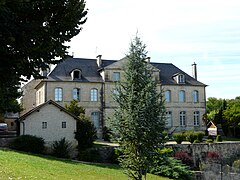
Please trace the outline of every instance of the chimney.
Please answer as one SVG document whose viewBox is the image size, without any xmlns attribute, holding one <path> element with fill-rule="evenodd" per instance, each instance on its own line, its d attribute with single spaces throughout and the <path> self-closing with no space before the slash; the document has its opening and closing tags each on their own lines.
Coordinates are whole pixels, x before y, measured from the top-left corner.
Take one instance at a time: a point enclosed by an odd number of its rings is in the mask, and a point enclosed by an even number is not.
<svg viewBox="0 0 240 180">
<path fill-rule="evenodd" d="M 145 60 L 145 63 L 146 61 L 149 65 L 151 57 L 147 57 Z"/>
<path fill-rule="evenodd" d="M 98 55 L 96 58 L 96 61 L 99 68 L 102 66 L 102 58 L 101 60 L 102 55 Z"/>
<path fill-rule="evenodd" d="M 194 62 L 192 65 L 192 77 L 197 80 L 197 64 Z"/>
</svg>

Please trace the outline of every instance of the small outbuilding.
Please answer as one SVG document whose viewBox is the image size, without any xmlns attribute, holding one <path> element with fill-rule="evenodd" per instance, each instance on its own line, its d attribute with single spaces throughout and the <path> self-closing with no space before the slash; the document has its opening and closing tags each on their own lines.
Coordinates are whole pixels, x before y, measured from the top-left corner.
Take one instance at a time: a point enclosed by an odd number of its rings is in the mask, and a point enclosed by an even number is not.
<svg viewBox="0 0 240 180">
<path fill-rule="evenodd" d="M 19 118 L 20 130 L 20 135 L 34 135 L 38 137 L 42 137 L 48 145 L 55 141 L 59 141 L 60 139 L 64 138 L 68 141 L 74 144 L 78 144 L 74 137 L 75 136 L 74 132 L 76 131 L 76 120 L 79 118 L 68 111 L 66 109 L 55 102 L 51 100 L 48 101 L 40 105 L 29 111 L 23 115 Z"/>
</svg>

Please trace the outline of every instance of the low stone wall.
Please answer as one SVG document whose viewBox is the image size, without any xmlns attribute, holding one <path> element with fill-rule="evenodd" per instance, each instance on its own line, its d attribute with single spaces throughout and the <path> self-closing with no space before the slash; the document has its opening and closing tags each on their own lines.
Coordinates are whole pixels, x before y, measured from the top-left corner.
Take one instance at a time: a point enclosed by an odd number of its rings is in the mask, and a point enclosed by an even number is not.
<svg viewBox="0 0 240 180">
<path fill-rule="evenodd" d="M 15 138 L 0 138 L 0 147 L 9 147 L 11 143 Z"/>
</svg>

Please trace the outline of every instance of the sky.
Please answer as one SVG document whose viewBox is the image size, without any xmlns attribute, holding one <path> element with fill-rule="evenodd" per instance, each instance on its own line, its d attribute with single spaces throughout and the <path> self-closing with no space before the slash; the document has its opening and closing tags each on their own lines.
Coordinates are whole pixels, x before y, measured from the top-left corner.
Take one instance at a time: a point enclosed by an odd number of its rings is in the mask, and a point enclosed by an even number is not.
<svg viewBox="0 0 240 180">
<path fill-rule="evenodd" d="M 128 52 L 130 42 L 135 37 L 136 33 L 147 46 L 148 55 L 152 62 L 168 63 L 172 63 L 190 75 L 192 75 L 192 63 L 197 63 L 198 80 L 207 85 L 206 90 L 206 96 L 227 99 L 232 99 L 240 95 L 240 0 L 86 0 L 86 7 L 89 9 L 87 22 L 83 25 L 83 30 L 66 45 L 70 46 L 69 53 L 74 55 L 77 58 L 94 58 L 98 55 L 102 55 L 102 59 L 118 60 L 124 57 Z"/>
</svg>

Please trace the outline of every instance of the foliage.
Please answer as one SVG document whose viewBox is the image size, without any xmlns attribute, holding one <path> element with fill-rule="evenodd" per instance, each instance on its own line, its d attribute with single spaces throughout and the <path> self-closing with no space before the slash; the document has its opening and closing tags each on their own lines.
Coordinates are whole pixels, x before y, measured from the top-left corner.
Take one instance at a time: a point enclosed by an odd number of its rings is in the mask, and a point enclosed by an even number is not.
<svg viewBox="0 0 240 180">
<path fill-rule="evenodd" d="M 78 105 L 78 101 L 74 100 L 72 101 L 71 101 L 69 105 L 65 105 L 66 109 L 72 113 L 76 116 L 80 117 L 79 118 L 77 121 L 77 129 L 75 133 L 75 138 L 78 142 L 78 150 L 81 151 L 82 151 L 93 146 L 93 143 L 96 138 L 97 138 L 96 133 L 97 133 L 96 129 L 93 124 L 88 117 L 85 116 L 85 110 L 83 107 L 79 106 Z"/>
<path fill-rule="evenodd" d="M 195 140 L 194 140 L 193 144 L 196 144 L 202 142 L 197 139 Z"/>
<path fill-rule="evenodd" d="M 67 139 L 63 138 L 58 141 L 54 141 L 52 145 L 52 150 L 53 148 L 52 155 L 60 158 L 69 158 L 70 156 L 71 147 L 71 143 L 65 140 Z"/>
<path fill-rule="evenodd" d="M 168 148 L 164 148 L 162 149 L 157 151 L 157 152 L 154 159 L 154 167 L 153 165 L 150 171 L 153 174 L 159 175 L 171 178 L 178 179 L 184 179 L 188 180 L 192 179 L 192 173 L 188 166 L 185 165 L 181 163 L 181 161 L 176 159 L 172 157 L 168 157 L 173 153 L 172 149 Z"/>
<path fill-rule="evenodd" d="M 11 145 L 11 148 L 21 151 L 29 152 L 39 154 L 43 153 L 44 147 L 45 142 L 44 142 L 43 138 L 37 137 L 38 136 L 26 135 L 21 135 L 14 140 Z"/>
<path fill-rule="evenodd" d="M 53 60 L 57 57 L 64 58 L 68 55 L 66 42 L 69 42 L 71 38 L 79 34 L 82 28 L 81 26 L 86 22 L 86 16 L 88 12 L 85 8 L 85 0 L 57 0 L 47 1 L 25 0 L 12 0 L 10 1 L 1 1 L 0 6 L 0 52 L 1 56 L 0 67 L 0 112 L 3 112 L 9 109 L 13 110 L 11 102 L 21 95 L 18 91 L 20 85 L 20 81 L 26 79 L 30 79 L 32 75 L 36 78 L 41 78 L 40 72 L 48 69 L 50 64 L 55 64 L 60 61 Z"/>
<path fill-rule="evenodd" d="M 82 161 L 91 162 L 100 162 L 98 163 L 102 162 L 102 158 L 101 157 L 98 149 L 92 148 L 88 148 L 90 149 L 86 149 L 79 152 L 78 156 L 78 160 Z"/>
<path fill-rule="evenodd" d="M 193 160 L 191 156 L 185 151 L 178 151 L 172 156 L 175 158 L 182 161 L 182 163 L 183 163 L 191 167 L 193 164 Z"/>
<path fill-rule="evenodd" d="M 207 138 L 206 143 L 213 143 L 213 140 L 212 139 L 208 139 Z"/>
<path fill-rule="evenodd" d="M 240 160 L 235 160 L 233 163 L 232 167 L 236 169 L 238 169 L 239 172 L 240 166 Z"/>
<path fill-rule="evenodd" d="M 38 156 L 15 152 L 8 150 L 0 150 L 0 161 L 3 163 L 0 163 L 1 175 L 1 179 L 43 179 L 47 180 L 58 179 L 64 179 L 68 180 L 72 179 L 75 180 L 79 179 L 90 180 L 88 179 L 106 180 L 110 179 L 113 180 L 128 180 L 128 177 L 122 173 L 122 169 L 118 166 L 114 165 L 110 165 L 96 164 L 88 163 L 74 162 L 70 160 L 60 160 L 56 158 L 48 156 Z M 148 174 L 149 180 L 168 180 L 168 178 L 158 177 L 159 176 Z"/>
<path fill-rule="evenodd" d="M 221 135 L 217 135 L 216 140 L 216 142 L 222 142 L 222 136 Z"/>
<path fill-rule="evenodd" d="M 207 139 L 209 139 L 213 141 L 214 141 L 214 137 L 212 135 L 208 135 Z"/>
<path fill-rule="evenodd" d="M 198 139 L 197 133 L 193 131 L 187 131 L 185 132 L 186 140 L 192 143 L 195 142 L 193 141 Z"/>
<path fill-rule="evenodd" d="M 123 155 L 119 158 L 121 166 L 125 169 L 130 178 L 141 179 L 145 176 L 153 162 L 153 153 L 158 146 L 159 148 L 164 138 L 162 134 L 164 130 L 164 114 L 165 112 L 164 103 L 161 90 L 157 89 L 157 85 L 153 78 L 153 67 L 145 61 L 147 56 L 146 47 L 141 41 L 139 37 L 136 36 L 130 45 L 129 52 L 123 61 L 124 65 L 124 80 L 118 83 L 116 88 L 119 93 L 113 97 L 118 105 L 118 107 L 115 112 L 114 118 L 112 122 L 112 128 L 119 137 L 118 139 Z"/>
<path fill-rule="evenodd" d="M 78 142 L 78 150 L 81 151 L 82 151 L 93 146 L 93 143 L 96 138 L 97 138 L 96 133 L 97 133 L 96 129 L 91 121 L 85 115 L 81 115 L 79 120 L 77 122 L 77 131 L 75 133 L 75 138 Z"/>
<path fill-rule="evenodd" d="M 181 144 L 183 140 L 184 141 L 186 138 L 186 137 L 184 133 L 174 133 L 173 135 L 173 139 L 178 143 L 176 144 Z"/>
<path fill-rule="evenodd" d="M 103 140 L 106 141 L 110 141 L 110 139 L 112 135 L 112 133 L 110 129 L 106 126 L 104 126 L 103 129 Z"/>
</svg>

